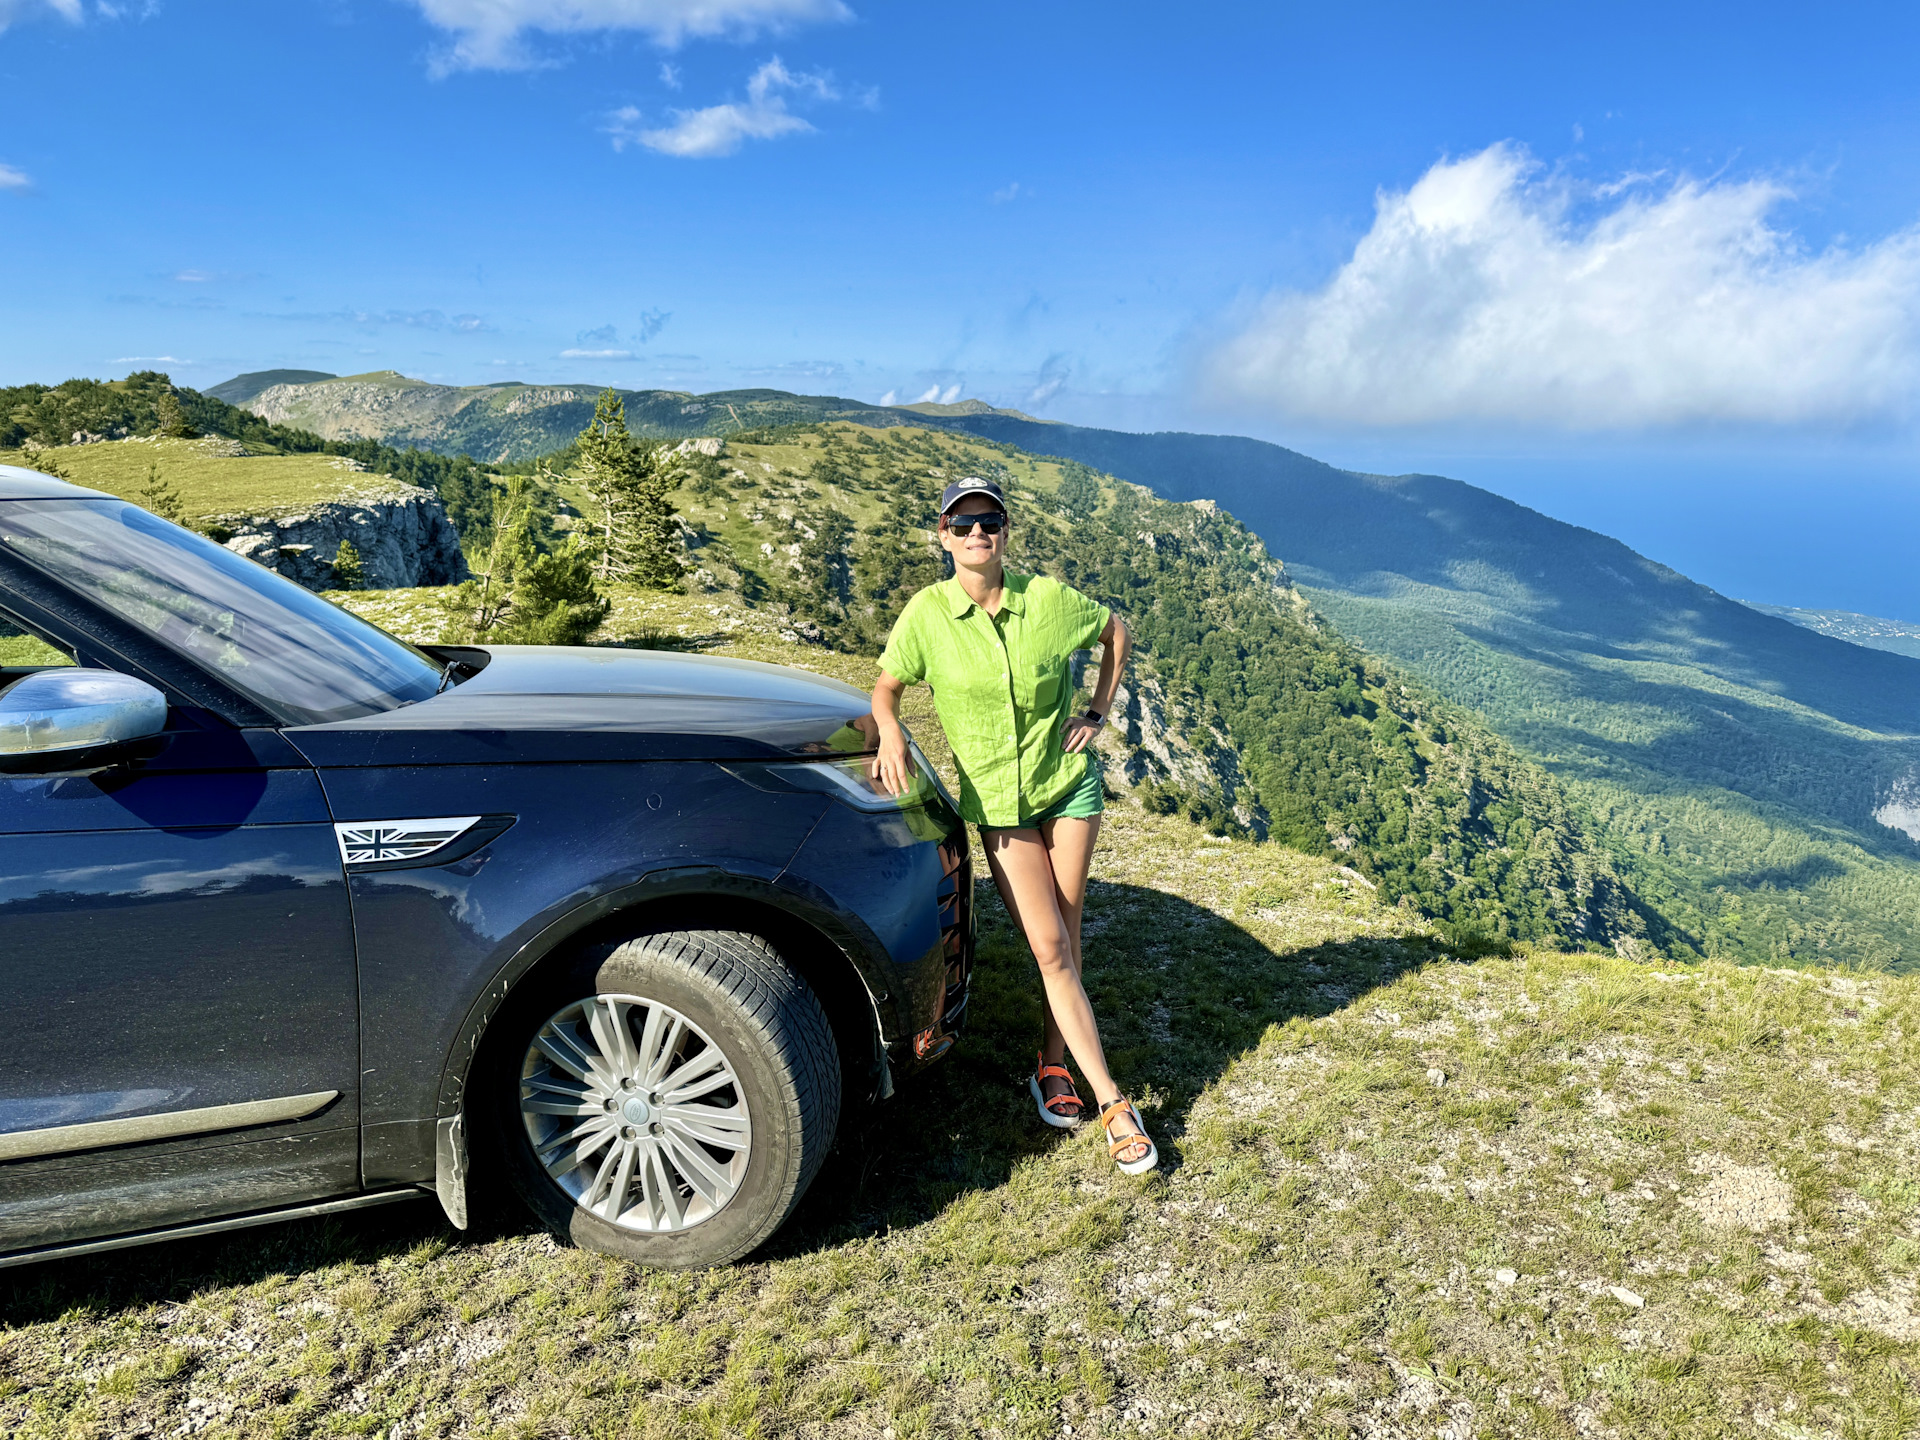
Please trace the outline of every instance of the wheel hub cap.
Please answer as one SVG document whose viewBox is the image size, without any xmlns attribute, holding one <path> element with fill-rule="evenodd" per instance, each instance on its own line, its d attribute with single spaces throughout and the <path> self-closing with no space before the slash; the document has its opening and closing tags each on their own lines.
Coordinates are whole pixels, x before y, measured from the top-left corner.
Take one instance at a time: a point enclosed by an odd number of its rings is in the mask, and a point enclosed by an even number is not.
<svg viewBox="0 0 1920 1440">
<path fill-rule="evenodd" d="M 667 1233 L 687 1229 L 712 1217 L 731 1200 L 745 1176 L 751 1147 L 751 1119 L 736 1069 L 719 1047 L 684 1015 L 656 1001 L 632 995 L 599 995 L 571 1004 L 550 1017 L 535 1035 L 521 1066 L 520 1110 L 534 1153 L 551 1178 L 584 1209 L 625 1229 Z"/>
</svg>

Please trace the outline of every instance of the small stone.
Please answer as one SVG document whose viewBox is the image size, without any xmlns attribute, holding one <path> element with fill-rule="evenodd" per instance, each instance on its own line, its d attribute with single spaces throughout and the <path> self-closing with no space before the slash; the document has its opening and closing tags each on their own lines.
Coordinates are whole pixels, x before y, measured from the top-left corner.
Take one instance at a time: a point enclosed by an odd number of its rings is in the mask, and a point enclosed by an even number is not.
<svg viewBox="0 0 1920 1440">
<path fill-rule="evenodd" d="M 1425 1077 L 1430 1085 L 1437 1087 L 1446 1085 L 1448 1077 L 1445 1072 L 1438 1068 L 1428 1068 L 1425 1073 Z"/>
<path fill-rule="evenodd" d="M 1630 1308 L 1638 1309 L 1644 1307 L 1646 1302 L 1643 1296 L 1623 1287 L 1611 1286 L 1608 1292 L 1620 1303 Z"/>
<path fill-rule="evenodd" d="M 1504 1268 L 1494 1271 L 1494 1280 L 1504 1286 L 1513 1286 L 1519 1278 L 1517 1271 L 1509 1268 Z"/>
</svg>

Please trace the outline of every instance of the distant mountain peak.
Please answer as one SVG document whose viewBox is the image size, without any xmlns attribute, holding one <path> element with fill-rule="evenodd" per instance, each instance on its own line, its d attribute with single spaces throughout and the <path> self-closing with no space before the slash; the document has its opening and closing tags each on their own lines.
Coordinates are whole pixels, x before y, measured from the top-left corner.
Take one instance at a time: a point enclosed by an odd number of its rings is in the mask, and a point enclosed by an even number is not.
<svg viewBox="0 0 1920 1440">
<path fill-rule="evenodd" d="M 1006 417 L 1037 424 L 1052 424 L 1057 422 L 1044 420 L 1014 409 L 997 408 L 975 397 L 947 404 L 925 401 L 891 406 L 886 408 L 908 411 L 925 416 L 948 418 L 985 415 Z"/>
<path fill-rule="evenodd" d="M 269 388 L 281 385 L 300 385 L 339 378 L 328 372 L 297 369 L 274 369 L 241 374 L 208 389 L 204 393 L 233 405 L 245 407 L 250 401 Z"/>
</svg>

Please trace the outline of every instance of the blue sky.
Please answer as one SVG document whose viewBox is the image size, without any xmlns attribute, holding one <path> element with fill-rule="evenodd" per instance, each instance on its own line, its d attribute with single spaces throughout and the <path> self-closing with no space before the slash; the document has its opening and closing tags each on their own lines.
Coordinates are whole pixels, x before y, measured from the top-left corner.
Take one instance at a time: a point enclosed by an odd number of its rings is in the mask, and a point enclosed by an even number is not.
<svg viewBox="0 0 1920 1440">
<path fill-rule="evenodd" d="M 0 382 L 157 367 L 198 386 L 253 368 L 396 369 L 448 383 L 563 380 L 707 390 L 753 384 L 864 397 L 972 396 L 1082 423 L 1250 432 L 1359 469 L 1450 473 L 1615 535 L 1733 595 L 1920 618 L 1914 397 L 1920 388 L 1920 108 L 1912 7 L 1295 5 L 1162 7 L 1076 1 L 947 7 L 841 0 L 277 0 L 276 4 L 0 0 L 0 269 Z"/>
</svg>

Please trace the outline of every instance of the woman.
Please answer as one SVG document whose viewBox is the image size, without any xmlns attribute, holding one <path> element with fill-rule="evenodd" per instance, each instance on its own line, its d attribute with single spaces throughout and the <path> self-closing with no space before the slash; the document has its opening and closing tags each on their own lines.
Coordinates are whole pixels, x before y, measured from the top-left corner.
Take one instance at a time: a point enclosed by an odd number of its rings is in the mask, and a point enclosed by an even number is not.
<svg viewBox="0 0 1920 1440">
<path fill-rule="evenodd" d="M 1004 572 L 1009 520 L 999 486 L 973 477 L 947 486 L 939 519 L 939 541 L 954 561 L 954 577 L 916 593 L 891 631 L 871 709 L 880 731 L 879 774 L 891 793 L 906 793 L 910 771 L 906 740 L 896 712 L 904 687 L 927 680 L 961 774 L 961 815 L 979 826 L 988 864 L 1006 908 L 1025 934 L 1044 981 L 1045 1030 L 1030 1089 L 1043 1122 L 1063 1129 L 1081 1123 L 1086 1108 L 1062 1062 L 1070 1049 L 1092 1087 L 1113 1160 L 1128 1175 L 1155 1168 L 1158 1150 L 1109 1073 L 1081 975 L 1081 921 L 1088 870 L 1103 807 L 1100 770 L 1086 747 L 1104 723 L 1129 651 L 1127 631 L 1106 607 L 1051 579 Z M 1068 717 L 1073 688 L 1068 671 L 1070 655 L 1098 640 L 1105 648 L 1089 711 Z"/>
</svg>

